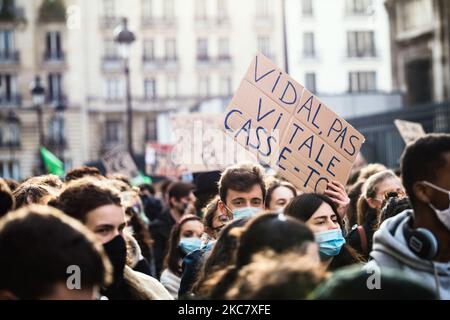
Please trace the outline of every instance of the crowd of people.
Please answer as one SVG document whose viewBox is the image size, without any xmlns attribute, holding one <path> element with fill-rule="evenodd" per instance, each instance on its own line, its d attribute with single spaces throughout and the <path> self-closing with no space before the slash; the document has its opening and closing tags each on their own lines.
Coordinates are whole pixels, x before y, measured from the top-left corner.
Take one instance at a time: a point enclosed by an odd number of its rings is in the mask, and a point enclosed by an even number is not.
<svg viewBox="0 0 450 320">
<path fill-rule="evenodd" d="M 21 182 L 0 178 L 0 299 L 106 299 L 110 300 L 241 299 L 450 299 L 450 134 L 428 134 L 405 147 L 399 170 L 391 170 L 380 164 L 370 164 L 352 173 L 346 185 L 332 180 L 323 194 L 303 192 L 287 181 L 269 173 L 259 164 L 237 164 L 219 172 L 198 173 L 193 182 L 165 179 L 156 183 L 133 186 L 128 177 L 118 174 L 104 176 L 97 168 L 85 166 L 73 169 L 62 178 L 50 174 L 28 178 Z"/>
</svg>

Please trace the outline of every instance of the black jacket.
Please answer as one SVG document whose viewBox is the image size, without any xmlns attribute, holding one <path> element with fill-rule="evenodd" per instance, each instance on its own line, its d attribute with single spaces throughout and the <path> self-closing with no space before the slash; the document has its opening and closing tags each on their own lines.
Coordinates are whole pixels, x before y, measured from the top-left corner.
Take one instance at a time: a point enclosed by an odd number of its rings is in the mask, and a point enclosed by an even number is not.
<svg viewBox="0 0 450 320">
<path fill-rule="evenodd" d="M 203 248 L 205 249 L 199 249 L 189 253 L 183 260 L 182 265 L 182 273 L 179 291 L 178 294 L 179 299 L 183 299 L 190 291 L 193 285 L 196 281 L 205 257 L 210 248 L 209 249 Z"/>
<path fill-rule="evenodd" d="M 366 236 L 367 242 L 367 251 L 365 254 L 363 251 L 362 244 L 362 240 L 359 233 L 357 229 L 357 225 L 353 226 L 352 230 L 348 233 L 347 237 L 347 241 L 349 245 L 359 253 L 367 260 L 372 249 L 373 239 L 373 235 L 375 231 L 376 226 L 378 222 L 377 219 L 376 211 L 372 209 L 367 212 L 365 217 L 365 221 L 362 226 Z"/>
<path fill-rule="evenodd" d="M 164 258 L 166 253 L 170 235 L 172 228 L 176 222 L 170 213 L 170 209 L 168 207 L 149 225 L 150 232 L 154 241 L 154 256 L 156 273 L 158 280 L 162 271 Z"/>
</svg>

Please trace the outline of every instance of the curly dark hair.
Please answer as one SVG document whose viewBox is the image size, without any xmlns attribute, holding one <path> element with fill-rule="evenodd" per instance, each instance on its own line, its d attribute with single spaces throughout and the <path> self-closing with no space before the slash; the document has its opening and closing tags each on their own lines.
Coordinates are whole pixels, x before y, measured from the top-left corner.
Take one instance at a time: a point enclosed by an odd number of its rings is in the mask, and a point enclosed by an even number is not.
<svg viewBox="0 0 450 320">
<path fill-rule="evenodd" d="M 121 206 L 121 199 L 119 194 L 114 190 L 102 184 L 96 183 L 89 181 L 80 180 L 69 184 L 62 192 L 57 199 L 49 203 L 51 205 L 59 209 L 70 216 L 84 223 L 86 222 L 87 213 L 99 207 L 106 205 L 114 205 Z"/>
</svg>

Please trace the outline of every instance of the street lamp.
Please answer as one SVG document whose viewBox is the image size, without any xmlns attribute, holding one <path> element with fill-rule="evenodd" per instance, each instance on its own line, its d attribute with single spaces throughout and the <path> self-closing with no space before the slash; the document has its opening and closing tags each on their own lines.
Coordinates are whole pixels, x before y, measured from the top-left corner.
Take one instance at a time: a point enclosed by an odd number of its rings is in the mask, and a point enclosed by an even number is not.
<svg viewBox="0 0 450 320">
<path fill-rule="evenodd" d="M 65 137 L 64 132 L 65 127 L 64 120 L 64 111 L 65 111 L 67 107 L 64 100 L 61 99 L 58 103 L 55 109 L 55 118 L 56 122 L 57 130 L 56 129 L 58 135 L 59 136 L 55 137 L 57 141 L 56 140 L 57 145 L 59 158 L 60 158 L 63 163 L 64 161 Z"/>
<path fill-rule="evenodd" d="M 42 86 L 40 76 L 36 76 L 35 81 L 31 83 L 30 87 L 31 89 L 31 93 L 34 106 L 36 108 L 38 120 L 39 141 L 39 145 L 40 147 L 44 145 L 43 123 L 42 114 L 42 107 L 45 102 L 45 88 Z"/>
<path fill-rule="evenodd" d="M 123 18 L 122 24 L 115 29 L 115 35 L 114 40 L 119 46 L 120 53 L 124 63 L 124 69 L 126 81 L 126 95 L 127 117 L 127 137 L 128 151 L 133 158 L 132 133 L 132 104 L 131 97 L 130 74 L 129 63 L 130 53 L 130 49 L 131 45 L 135 40 L 135 34 L 128 29 L 128 22 L 127 18 Z"/>
</svg>

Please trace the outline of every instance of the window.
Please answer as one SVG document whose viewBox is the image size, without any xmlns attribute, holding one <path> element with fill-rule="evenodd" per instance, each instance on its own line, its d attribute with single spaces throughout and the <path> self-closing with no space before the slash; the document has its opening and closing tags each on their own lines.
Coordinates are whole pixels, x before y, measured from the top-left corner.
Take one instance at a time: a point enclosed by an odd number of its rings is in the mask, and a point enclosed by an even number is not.
<svg viewBox="0 0 450 320">
<path fill-rule="evenodd" d="M 9 103 L 16 102 L 17 98 L 18 98 L 17 93 L 17 80 L 16 76 L 9 74 L 0 74 L 0 103 Z"/>
<path fill-rule="evenodd" d="M 157 141 L 157 123 L 156 119 L 147 119 L 145 125 L 145 135 L 146 141 Z"/>
<path fill-rule="evenodd" d="M 264 55 L 270 58 L 271 58 L 271 49 L 270 38 L 267 36 L 259 36 L 257 40 L 258 50 Z"/>
<path fill-rule="evenodd" d="M 113 144 L 120 144 L 123 140 L 123 127 L 121 121 L 117 120 L 107 120 L 106 123 L 106 143 Z"/>
<path fill-rule="evenodd" d="M 104 48 L 105 52 L 104 51 L 105 57 L 105 58 L 110 59 L 118 59 L 119 55 L 118 54 L 118 46 L 115 42 L 114 40 L 105 40 L 104 44 Z"/>
<path fill-rule="evenodd" d="M 15 45 L 14 44 L 14 34 L 12 30 L 0 30 L 0 60 L 10 59 L 13 58 Z"/>
<path fill-rule="evenodd" d="M 206 97 L 210 95 L 210 84 L 209 77 L 207 76 L 202 76 L 199 78 L 198 89 L 199 96 L 204 97 Z"/>
<path fill-rule="evenodd" d="M 256 17 L 259 19 L 266 19 L 270 17 L 270 1 L 272 0 L 257 0 L 256 2 L 255 0 L 256 6 Z"/>
<path fill-rule="evenodd" d="M 176 40 L 171 38 L 165 40 L 165 56 L 166 60 L 175 60 L 177 59 L 176 46 Z"/>
<path fill-rule="evenodd" d="M 218 46 L 219 50 L 219 60 L 228 60 L 230 59 L 229 48 L 229 39 L 227 38 L 222 38 L 218 40 L 220 41 L 219 42 Z"/>
<path fill-rule="evenodd" d="M 110 78 L 106 80 L 105 91 L 105 95 L 107 100 L 119 100 L 123 98 L 124 96 L 123 80 L 116 78 Z"/>
<path fill-rule="evenodd" d="M 144 91 L 145 99 L 150 100 L 151 100 L 155 99 L 157 95 L 156 88 L 156 80 L 152 78 L 153 79 L 146 79 L 144 82 Z"/>
<path fill-rule="evenodd" d="M 45 60 L 59 60 L 63 58 L 61 42 L 61 36 L 60 32 L 56 31 L 52 32 L 47 32 L 46 35 L 46 43 L 45 56 Z"/>
<path fill-rule="evenodd" d="M 217 15 L 219 19 L 220 20 L 224 20 L 226 19 L 228 15 L 227 6 L 227 0 L 217 0 Z"/>
<path fill-rule="evenodd" d="M 48 100 L 51 102 L 59 102 L 63 97 L 63 92 L 62 75 L 58 73 L 52 73 L 48 74 L 48 87 L 47 85 L 48 93 Z"/>
<path fill-rule="evenodd" d="M 152 18 L 153 16 L 153 0 L 142 0 L 142 13 L 144 18 Z"/>
<path fill-rule="evenodd" d="M 174 4 L 174 0 L 164 0 L 163 3 L 163 16 L 164 20 L 169 20 L 173 19 L 175 15 L 174 12 L 175 9 Z"/>
<path fill-rule="evenodd" d="M 20 127 L 19 123 L 15 122 L 9 122 L 3 121 L 5 122 L 0 123 L 0 146 L 19 146 L 21 138 Z"/>
<path fill-rule="evenodd" d="M 177 96 L 178 86 L 176 77 L 168 77 L 167 80 L 167 84 L 166 82 L 167 88 L 166 86 L 167 91 L 166 93 L 168 98 L 173 98 Z"/>
<path fill-rule="evenodd" d="M 20 180 L 20 164 L 18 160 L 4 160 L 0 161 L 0 176 L 4 178 L 11 179 Z"/>
<path fill-rule="evenodd" d="M 314 73 L 306 73 L 305 76 L 305 87 L 311 92 L 315 94 L 316 92 L 316 74 Z"/>
<path fill-rule="evenodd" d="M 313 7 L 312 0 L 302 0 L 302 4 L 301 2 L 302 8 L 302 15 L 305 16 L 312 16 L 313 14 Z"/>
<path fill-rule="evenodd" d="M 374 57 L 376 56 L 374 40 L 374 31 L 359 31 L 351 32 L 347 32 L 348 52 L 348 57 Z"/>
<path fill-rule="evenodd" d="M 155 50 L 154 41 L 153 39 L 149 39 L 144 41 L 144 59 L 147 60 L 153 60 L 155 59 L 155 55 L 154 50 Z"/>
<path fill-rule="evenodd" d="M 103 0 L 103 5 L 104 15 L 107 17 L 114 17 L 115 15 L 115 0 Z"/>
<path fill-rule="evenodd" d="M 310 32 L 305 32 L 303 36 L 303 56 L 307 58 L 311 58 L 315 57 L 315 48 L 314 33 Z"/>
<path fill-rule="evenodd" d="M 232 82 L 231 77 L 227 76 L 223 76 L 220 80 L 220 94 L 224 96 L 228 96 L 232 95 Z"/>
<path fill-rule="evenodd" d="M 350 72 L 349 75 L 349 91 L 352 92 L 371 92 L 376 91 L 376 73 L 374 72 Z"/>
<path fill-rule="evenodd" d="M 197 40 L 197 60 L 203 61 L 209 59 L 208 54 L 208 40 L 204 38 L 201 38 Z"/>
<path fill-rule="evenodd" d="M 195 16 L 197 20 L 206 20 L 207 15 L 207 11 L 206 0 L 196 0 L 195 7 Z"/>
<path fill-rule="evenodd" d="M 63 145 L 65 142 L 65 123 L 64 118 L 59 116 L 54 116 L 56 117 L 51 118 L 48 125 L 48 138 L 50 143 L 56 145 Z"/>
<path fill-rule="evenodd" d="M 364 15 L 369 14 L 369 10 L 372 4 L 372 0 L 347 0 L 346 3 L 346 8 L 347 14 L 360 15 Z"/>
</svg>

